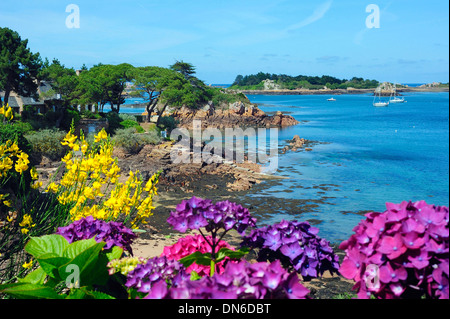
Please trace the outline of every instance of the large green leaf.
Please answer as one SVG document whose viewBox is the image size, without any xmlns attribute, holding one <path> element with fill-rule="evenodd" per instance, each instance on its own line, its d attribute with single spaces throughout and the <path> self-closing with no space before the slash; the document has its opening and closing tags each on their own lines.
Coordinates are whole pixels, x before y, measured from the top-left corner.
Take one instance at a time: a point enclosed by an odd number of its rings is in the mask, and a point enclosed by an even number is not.
<svg viewBox="0 0 450 319">
<path fill-rule="evenodd" d="M 47 273 L 42 269 L 44 268 L 40 267 L 36 269 L 23 278 L 19 278 L 18 281 L 20 283 L 41 284 L 44 284 L 44 282 L 47 276 Z"/>
<path fill-rule="evenodd" d="M 61 280 L 58 269 L 63 265 L 67 263 L 70 259 L 66 257 L 61 257 L 56 255 L 52 253 L 47 253 L 49 254 L 44 254 L 37 257 L 36 258 L 39 264 L 42 268 L 50 277 L 55 279 L 57 280 Z"/>
<path fill-rule="evenodd" d="M 15 283 L 13 284 L 0 285 L 0 293 L 5 293 L 13 296 L 20 299 L 59 299 L 64 298 L 57 294 L 56 291 L 49 287 L 42 285 L 38 284 L 22 283 Z"/>
<path fill-rule="evenodd" d="M 95 270 L 99 255 L 105 243 L 103 242 L 97 243 L 93 237 L 92 239 L 79 241 L 70 244 L 63 252 L 64 257 L 72 259 L 57 269 L 62 280 L 66 280 L 68 276 L 72 276 L 72 269 L 76 268 L 79 278 L 76 279 L 80 285 L 84 286 L 92 284 L 95 280 L 95 274 L 99 272 Z"/>
<path fill-rule="evenodd" d="M 186 268 L 188 267 L 195 262 L 199 265 L 201 265 L 210 266 L 211 262 L 211 254 L 209 253 L 204 253 L 204 254 L 198 251 L 194 252 L 194 253 L 187 256 L 179 260 L 179 262 L 183 264 Z"/>
<path fill-rule="evenodd" d="M 52 235 L 47 235 L 39 237 L 32 237 L 26 245 L 25 250 L 30 254 L 37 258 L 42 255 L 51 253 L 57 256 L 62 256 L 63 251 L 69 244 L 67 240 L 63 236 L 54 234 Z"/>
<path fill-rule="evenodd" d="M 79 255 L 83 253 L 88 249 L 92 247 L 97 245 L 101 245 L 101 249 L 105 244 L 106 243 L 97 243 L 94 237 L 90 239 L 77 241 L 69 245 L 62 251 L 60 255 L 68 258 L 73 259 Z"/>
</svg>

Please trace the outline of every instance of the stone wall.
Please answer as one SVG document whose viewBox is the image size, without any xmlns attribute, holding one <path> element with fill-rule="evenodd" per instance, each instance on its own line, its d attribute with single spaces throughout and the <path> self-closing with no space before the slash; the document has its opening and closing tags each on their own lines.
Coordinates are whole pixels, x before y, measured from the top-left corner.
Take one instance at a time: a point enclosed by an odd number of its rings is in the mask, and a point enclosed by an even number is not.
<svg viewBox="0 0 450 319">
<path fill-rule="evenodd" d="M 90 133 L 97 133 L 103 129 L 104 128 L 108 128 L 108 120 L 106 119 L 81 119 L 79 123 L 76 128 L 76 132 L 78 132 L 81 130 L 83 130 L 85 136 L 86 136 Z"/>
</svg>

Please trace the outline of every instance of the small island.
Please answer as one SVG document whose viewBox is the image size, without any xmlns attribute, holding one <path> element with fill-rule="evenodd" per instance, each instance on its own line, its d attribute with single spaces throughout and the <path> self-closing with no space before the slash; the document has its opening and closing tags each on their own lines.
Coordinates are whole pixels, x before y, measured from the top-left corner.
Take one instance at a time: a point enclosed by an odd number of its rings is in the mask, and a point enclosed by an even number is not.
<svg viewBox="0 0 450 319">
<path fill-rule="evenodd" d="M 273 74 L 260 72 L 256 74 L 243 76 L 239 74 L 228 90 L 238 93 L 257 95 L 259 94 L 270 95 L 333 95 L 374 93 L 375 89 L 380 87 L 383 95 L 391 95 L 394 85 L 397 93 L 408 92 L 449 92 L 449 83 L 445 83 L 435 82 L 414 87 L 406 85 L 399 84 L 366 79 L 359 77 L 354 77 L 350 79 L 339 79 L 335 77 L 326 75 L 320 76 L 304 76 L 306 75 L 291 76 L 283 74 Z"/>
</svg>

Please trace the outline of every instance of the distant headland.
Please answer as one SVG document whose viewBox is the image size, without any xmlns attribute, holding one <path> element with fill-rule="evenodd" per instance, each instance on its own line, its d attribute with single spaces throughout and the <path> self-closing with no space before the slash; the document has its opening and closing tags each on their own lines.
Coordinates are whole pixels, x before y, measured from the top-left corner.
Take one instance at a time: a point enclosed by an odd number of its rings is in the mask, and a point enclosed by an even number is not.
<svg viewBox="0 0 450 319">
<path fill-rule="evenodd" d="M 293 76 L 272 74 L 259 72 L 257 74 L 244 76 L 238 75 L 233 83 L 227 90 L 234 91 L 245 94 L 284 95 L 328 95 L 355 94 L 374 93 L 375 90 L 381 91 L 381 95 L 391 95 L 395 90 L 398 95 L 404 92 L 449 92 L 449 83 L 436 82 L 415 86 L 410 86 L 403 84 L 398 84 L 387 82 L 379 82 L 376 80 L 371 80 L 358 77 L 354 77 L 349 80 L 345 79 L 339 79 L 335 77 L 324 75 L 320 77 L 316 76 L 303 76 L 305 75 Z"/>
</svg>

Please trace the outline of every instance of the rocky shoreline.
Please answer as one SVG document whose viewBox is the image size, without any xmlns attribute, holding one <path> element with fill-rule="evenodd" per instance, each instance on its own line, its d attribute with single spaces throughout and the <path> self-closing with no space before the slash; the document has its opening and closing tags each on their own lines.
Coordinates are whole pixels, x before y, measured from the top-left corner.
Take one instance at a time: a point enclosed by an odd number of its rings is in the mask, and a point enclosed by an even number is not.
<svg viewBox="0 0 450 319">
<path fill-rule="evenodd" d="M 236 102 L 229 105 L 228 108 L 216 108 L 211 102 L 200 109 L 194 110 L 185 107 L 174 111 L 171 115 L 179 122 L 178 126 L 184 128 L 193 129 L 193 121 L 197 120 L 201 121 L 201 128 L 217 128 L 221 129 L 225 128 L 242 127 L 264 127 L 268 128 L 277 127 L 281 128 L 299 124 L 300 123 L 291 116 L 278 112 L 272 115 L 268 115 L 253 104 L 240 102 Z"/>
</svg>

